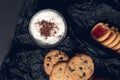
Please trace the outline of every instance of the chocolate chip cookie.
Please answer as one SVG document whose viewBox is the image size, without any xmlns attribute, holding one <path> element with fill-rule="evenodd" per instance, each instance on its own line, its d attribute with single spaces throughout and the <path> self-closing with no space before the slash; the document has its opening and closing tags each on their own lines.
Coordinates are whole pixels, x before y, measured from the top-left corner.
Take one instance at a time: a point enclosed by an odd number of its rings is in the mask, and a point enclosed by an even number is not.
<svg viewBox="0 0 120 80">
<path fill-rule="evenodd" d="M 94 65 L 93 61 L 91 57 L 85 54 L 79 54 L 77 55 L 73 57 L 72 57 L 68 63 L 66 70 L 66 71 L 69 75 L 70 76 L 75 80 L 87 80 L 93 75 L 94 71 Z"/>
<path fill-rule="evenodd" d="M 65 61 L 69 60 L 69 58 L 63 51 L 57 50 L 53 50 L 49 52 L 48 52 L 45 57 L 44 60 L 44 67 L 46 74 L 50 75 L 52 71 L 55 64 L 60 61 Z"/>
</svg>

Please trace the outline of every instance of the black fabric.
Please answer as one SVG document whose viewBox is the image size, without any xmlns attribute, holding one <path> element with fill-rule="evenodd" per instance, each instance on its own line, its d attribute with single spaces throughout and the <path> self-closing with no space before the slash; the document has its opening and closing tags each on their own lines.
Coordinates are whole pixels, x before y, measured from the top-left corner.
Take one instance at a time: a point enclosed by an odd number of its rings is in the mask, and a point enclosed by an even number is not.
<svg viewBox="0 0 120 80">
<path fill-rule="evenodd" d="M 119 7 L 119 5 L 118 1 L 114 0 L 116 1 L 106 3 L 108 1 L 103 1 L 96 2 L 92 0 L 91 1 L 83 0 L 58 0 L 60 1 L 54 0 L 27 0 L 23 8 L 17 21 L 16 29 L 15 34 L 13 41 L 13 45 L 11 46 L 11 50 L 5 60 L 0 69 L 0 80 L 49 80 L 49 78 L 44 71 L 43 64 L 44 57 L 49 50 L 55 49 L 59 49 L 65 52 L 71 57 L 77 53 L 85 53 L 89 55 L 93 58 L 95 65 L 95 71 L 94 76 L 98 76 L 107 77 L 113 80 L 120 80 L 120 55 L 114 52 L 113 51 L 102 46 L 91 38 L 90 36 L 90 32 L 92 28 L 96 23 L 100 21 L 110 23 L 108 24 L 116 26 L 120 29 L 119 23 L 120 19 L 120 15 L 118 5 Z M 55 47 L 51 48 L 46 48 L 48 49 L 38 47 L 32 40 L 29 34 L 28 29 L 29 22 L 33 14 L 34 14 L 38 11 L 47 8 L 51 8 L 56 10 L 60 12 L 65 18 L 67 22 L 68 28 L 67 36 L 61 44 Z M 113 3 L 116 4 L 116 5 L 113 5 Z"/>
</svg>

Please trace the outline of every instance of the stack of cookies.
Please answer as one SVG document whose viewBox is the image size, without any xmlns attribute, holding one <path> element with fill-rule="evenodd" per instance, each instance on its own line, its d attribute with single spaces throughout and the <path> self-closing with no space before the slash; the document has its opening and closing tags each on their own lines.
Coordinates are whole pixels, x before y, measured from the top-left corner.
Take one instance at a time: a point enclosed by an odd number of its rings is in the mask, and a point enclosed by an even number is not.
<svg viewBox="0 0 120 80">
<path fill-rule="evenodd" d="M 94 72 L 94 65 L 93 61 L 91 57 L 85 54 L 81 53 L 74 56 L 70 59 L 69 58 L 63 51 L 57 50 L 53 50 L 49 52 L 48 52 L 46 56 L 45 55 L 44 64 L 44 68 L 47 75 L 49 75 L 49 80 L 86 80 L 90 79 Z"/>
<path fill-rule="evenodd" d="M 92 38 L 99 42 L 100 43 L 104 46 L 113 50 L 117 52 L 118 53 L 120 53 L 120 34 L 117 28 L 113 27 L 110 28 L 108 24 L 105 24 L 101 22 L 97 24 L 93 27 L 93 28 L 91 32 L 91 34 Z"/>
</svg>

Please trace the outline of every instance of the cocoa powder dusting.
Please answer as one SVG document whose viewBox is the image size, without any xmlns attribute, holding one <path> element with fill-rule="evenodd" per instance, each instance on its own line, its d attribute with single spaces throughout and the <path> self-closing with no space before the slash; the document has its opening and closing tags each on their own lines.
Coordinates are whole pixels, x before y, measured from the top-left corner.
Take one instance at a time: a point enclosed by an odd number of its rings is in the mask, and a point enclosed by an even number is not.
<svg viewBox="0 0 120 80">
<path fill-rule="evenodd" d="M 56 23 L 46 21 L 44 20 L 40 21 L 36 22 L 38 23 L 34 23 L 37 25 L 38 24 L 40 28 L 39 31 L 41 34 L 41 35 L 45 37 L 45 39 L 46 39 L 51 36 L 53 36 L 57 33 L 58 29 L 58 27 L 54 24 Z"/>
</svg>

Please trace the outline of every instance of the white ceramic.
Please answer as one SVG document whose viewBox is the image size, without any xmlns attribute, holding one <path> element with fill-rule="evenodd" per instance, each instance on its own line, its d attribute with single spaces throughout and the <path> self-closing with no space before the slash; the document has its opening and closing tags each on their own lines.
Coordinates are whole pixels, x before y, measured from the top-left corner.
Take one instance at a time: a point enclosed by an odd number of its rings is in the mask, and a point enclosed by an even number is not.
<svg viewBox="0 0 120 80">
<path fill-rule="evenodd" d="M 54 47 L 60 44 L 63 39 L 65 38 L 67 31 L 67 25 L 65 20 L 61 13 L 60 13 L 57 11 L 53 9 L 44 9 L 39 11 L 35 14 L 34 14 L 30 21 L 29 26 L 29 32 L 32 38 L 37 45 L 44 48 Z M 40 22 L 43 20 L 54 23 L 57 27 L 57 28 L 53 30 L 57 30 L 56 32 L 58 33 L 54 34 L 54 36 L 52 36 L 52 35 L 47 37 L 47 38 L 40 33 L 40 28 L 43 26 L 39 26 L 39 25 L 35 23 L 39 21 Z M 52 33 L 52 30 L 51 31 Z"/>
</svg>

